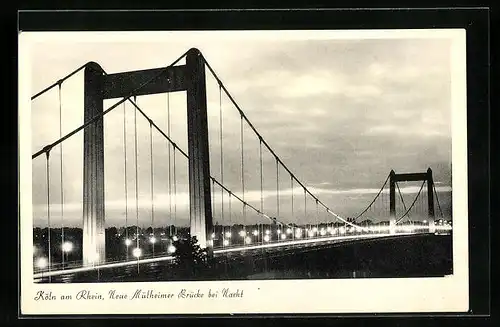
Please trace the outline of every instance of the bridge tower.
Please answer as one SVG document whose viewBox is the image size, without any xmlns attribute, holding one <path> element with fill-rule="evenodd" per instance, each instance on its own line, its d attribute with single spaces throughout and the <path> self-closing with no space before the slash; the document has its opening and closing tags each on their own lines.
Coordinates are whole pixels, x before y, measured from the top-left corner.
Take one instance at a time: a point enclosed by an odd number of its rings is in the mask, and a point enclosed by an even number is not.
<svg viewBox="0 0 500 327">
<path fill-rule="evenodd" d="M 435 215 L 434 210 L 433 177 L 431 168 L 428 168 L 425 173 L 410 173 L 396 174 L 394 170 L 391 170 L 390 175 L 390 222 L 391 226 L 395 226 L 396 212 L 396 201 L 395 188 L 396 182 L 403 181 L 426 181 L 427 185 L 428 213 L 429 221 L 433 224 Z"/>
<path fill-rule="evenodd" d="M 213 244 L 207 235 L 211 235 L 212 221 L 208 135 L 205 63 L 199 49 L 191 48 L 186 55 L 186 64 L 164 68 L 159 68 L 110 74 L 105 74 L 102 68 L 96 63 L 92 62 L 87 65 L 84 72 L 84 120 L 86 121 L 103 112 L 103 100 L 108 99 L 181 91 L 186 91 L 187 99 L 187 131 L 188 137 L 190 213 L 190 236 L 196 236 L 201 247 L 206 247 L 211 256 Z M 104 141 L 103 118 L 84 128 L 84 172 L 83 195 L 83 265 L 103 263 L 105 259 L 105 234 L 104 225 L 105 219 L 104 178 Z"/>
</svg>

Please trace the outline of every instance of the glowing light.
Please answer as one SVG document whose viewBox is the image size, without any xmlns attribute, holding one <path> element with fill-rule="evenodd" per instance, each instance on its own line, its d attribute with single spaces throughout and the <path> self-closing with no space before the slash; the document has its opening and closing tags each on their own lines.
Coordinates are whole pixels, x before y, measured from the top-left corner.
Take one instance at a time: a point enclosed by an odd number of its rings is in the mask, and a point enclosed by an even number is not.
<svg viewBox="0 0 500 327">
<path fill-rule="evenodd" d="M 224 247 L 225 246 L 228 246 L 229 244 L 229 240 L 225 239 L 223 242 Z"/>
<path fill-rule="evenodd" d="M 265 235 L 264 237 L 264 241 L 267 242 L 271 241 L 270 240 L 270 236 L 269 235 Z"/>
<path fill-rule="evenodd" d="M 173 241 L 178 241 L 178 238 L 175 234 L 172 238 Z"/>
<path fill-rule="evenodd" d="M 134 248 L 133 252 L 133 256 L 137 258 L 139 258 L 142 254 L 142 250 L 139 248 Z"/>
<path fill-rule="evenodd" d="M 288 234 L 292 234 L 292 232 L 291 228 L 287 228 L 286 233 Z"/>
<path fill-rule="evenodd" d="M 239 232 L 239 234 L 241 237 L 245 237 L 246 235 L 246 231 L 242 230 Z"/>
<path fill-rule="evenodd" d="M 308 233 L 309 238 L 310 237 L 313 237 L 314 235 L 314 233 L 311 229 Z"/>
<path fill-rule="evenodd" d="M 266 230 L 265 233 L 267 235 L 269 235 L 270 234 L 270 230 Z"/>
<path fill-rule="evenodd" d="M 330 232 L 332 231 L 332 228 L 331 227 L 327 227 L 327 231 Z"/>
<path fill-rule="evenodd" d="M 257 230 L 253 230 L 253 235 L 256 236 L 258 235 L 258 231 Z"/>
<path fill-rule="evenodd" d="M 320 235 L 323 236 L 327 235 L 326 234 L 326 232 L 324 228 L 323 227 L 320 231 Z"/>
<path fill-rule="evenodd" d="M 38 268 L 43 269 L 47 267 L 48 265 L 48 260 L 46 258 L 42 257 L 37 260 L 36 264 Z"/>
<path fill-rule="evenodd" d="M 155 244 L 156 242 L 157 241 L 155 237 L 153 237 L 155 236 L 151 237 L 149 241 L 151 242 L 149 243 Z"/>
<path fill-rule="evenodd" d="M 314 227 L 313 230 L 314 233 L 316 233 L 318 229 L 316 228 L 318 227 Z"/>
<path fill-rule="evenodd" d="M 296 230 L 295 236 L 298 238 L 300 238 L 302 235 L 302 231 L 300 228 Z"/>
<path fill-rule="evenodd" d="M 130 246 L 132 243 L 133 242 L 129 239 L 125 239 L 125 242 L 126 246 Z"/>
<path fill-rule="evenodd" d="M 171 245 L 168 246 L 167 251 L 170 255 L 171 254 L 175 252 L 176 251 L 176 247 L 175 246 L 171 244 Z"/>
<path fill-rule="evenodd" d="M 334 235 L 335 234 L 335 230 L 331 229 L 330 232 L 331 235 Z"/>
<path fill-rule="evenodd" d="M 344 233 L 346 232 L 346 228 L 344 227 L 340 227 L 339 230 L 339 232 L 343 234 Z"/>
<path fill-rule="evenodd" d="M 212 233 L 211 236 L 212 239 L 215 238 L 215 233 Z"/>
<path fill-rule="evenodd" d="M 281 230 L 277 230 L 276 232 L 278 235 L 281 234 Z"/>
<path fill-rule="evenodd" d="M 286 234 L 281 234 L 281 239 L 284 240 L 286 239 Z"/>
<path fill-rule="evenodd" d="M 427 220 L 423 220 L 423 224 L 427 224 L 429 222 Z"/>
<path fill-rule="evenodd" d="M 225 234 L 226 238 L 231 238 L 232 234 L 231 236 L 231 232 L 226 232 Z"/>
<path fill-rule="evenodd" d="M 73 248 L 73 244 L 72 243 L 67 241 L 62 244 L 62 251 L 65 252 L 71 252 Z"/>
<path fill-rule="evenodd" d="M 247 236 L 245 239 L 245 243 L 247 244 L 250 244 L 251 242 L 251 238 Z"/>
</svg>

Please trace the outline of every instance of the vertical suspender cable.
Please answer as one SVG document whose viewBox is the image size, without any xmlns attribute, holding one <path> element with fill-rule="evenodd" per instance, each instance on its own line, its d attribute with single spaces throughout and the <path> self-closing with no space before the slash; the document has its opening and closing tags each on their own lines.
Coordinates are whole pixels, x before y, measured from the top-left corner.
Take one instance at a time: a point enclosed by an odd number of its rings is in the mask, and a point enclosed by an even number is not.
<svg viewBox="0 0 500 327">
<path fill-rule="evenodd" d="M 124 144 L 123 142 L 124 148 L 124 176 L 125 210 L 125 239 L 127 251 L 126 257 L 128 258 L 129 235 L 128 234 L 128 187 L 127 164 L 127 141 L 126 120 L 126 104 L 124 101 L 123 106 L 123 136 Z"/>
<path fill-rule="evenodd" d="M 155 227 L 154 206 L 154 171 L 153 150 L 153 140 L 152 127 L 152 123 L 150 120 L 150 127 L 149 131 L 150 137 L 150 181 L 151 191 L 150 189 L 151 197 L 151 215 L 152 233 L 153 233 L 151 241 L 152 241 L 152 247 L 153 257 L 154 255 L 154 249 L 156 240 L 155 237 Z"/>
<path fill-rule="evenodd" d="M 244 116 L 240 115 L 240 133 L 241 153 L 241 174 L 242 190 L 243 210 L 243 215 L 244 229 L 246 233 L 246 214 L 245 193 L 245 188 L 244 167 L 244 145 L 243 124 L 243 117 Z"/>
<path fill-rule="evenodd" d="M 46 169 L 47 191 L 47 211 L 48 233 L 48 270 L 50 273 L 51 269 L 51 224 L 50 203 L 50 161 L 49 163 L 50 157 L 50 151 L 49 149 L 46 153 Z M 49 277 L 49 282 L 50 280 L 50 275 Z"/>
<path fill-rule="evenodd" d="M 305 188 L 304 189 L 304 221 L 307 221 L 307 192 Z"/>
<path fill-rule="evenodd" d="M 134 138 L 135 164 L 135 194 L 136 216 L 136 247 L 139 248 L 139 216 L 138 193 L 138 149 L 137 126 L 137 110 L 134 110 Z M 134 103 L 137 103 L 136 96 L 134 96 Z"/>
<path fill-rule="evenodd" d="M 60 146 L 60 197 L 61 205 L 60 203 L 61 217 L 61 238 L 62 260 L 62 264 L 64 269 L 65 258 L 64 243 L 65 239 L 64 230 L 64 193 L 63 170 L 63 146 L 61 141 Z M 58 83 L 58 89 L 59 111 L 59 138 L 62 138 L 62 111 L 61 88 L 61 83 Z"/>
<path fill-rule="evenodd" d="M 260 170 L 260 209 L 263 214 L 264 209 L 264 205 L 263 186 L 263 166 L 262 141 L 259 137 L 259 150 Z"/>
<path fill-rule="evenodd" d="M 223 141 L 223 121 L 222 100 L 222 96 L 221 87 L 219 83 L 219 116 L 220 144 L 220 166 L 221 180 L 221 184 L 224 185 L 224 162 Z M 221 188 L 221 217 L 222 225 L 223 227 L 224 225 L 224 191 L 222 187 Z M 224 243 L 225 237 L 225 233 L 224 227 L 223 228 L 223 232 L 222 230 L 223 237 L 222 238 Z"/>
<path fill-rule="evenodd" d="M 319 206 L 318 199 L 316 199 L 316 223 L 317 233 L 321 232 L 319 230 Z"/>
<path fill-rule="evenodd" d="M 168 183 L 169 205 L 169 218 L 170 222 L 169 227 L 169 232 L 171 238 L 172 236 L 172 185 L 171 178 L 172 180 L 171 167 L 171 143 L 167 141 L 168 145 Z M 170 119 L 170 97 L 168 92 L 167 94 L 167 136 L 170 137 L 170 128 L 171 124 Z"/>
<path fill-rule="evenodd" d="M 277 217 L 275 218 L 279 219 L 280 215 L 279 204 L 280 206 L 279 188 L 279 165 L 278 160 L 275 156 L 276 162 L 276 197 L 277 205 L 276 207 Z"/>
<path fill-rule="evenodd" d="M 174 146 L 173 149 L 173 178 L 174 198 L 174 235 L 178 234 L 177 233 L 177 194 L 176 175 L 176 146 Z"/>
</svg>

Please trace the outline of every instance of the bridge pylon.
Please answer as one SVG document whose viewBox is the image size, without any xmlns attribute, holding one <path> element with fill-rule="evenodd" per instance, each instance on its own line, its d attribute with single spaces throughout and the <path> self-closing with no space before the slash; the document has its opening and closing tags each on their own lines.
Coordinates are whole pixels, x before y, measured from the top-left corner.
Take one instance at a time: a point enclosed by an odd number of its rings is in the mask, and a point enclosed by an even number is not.
<svg viewBox="0 0 500 327">
<path fill-rule="evenodd" d="M 198 49 L 192 48 L 186 54 L 186 64 L 159 68 L 110 74 L 105 74 L 102 68 L 96 63 L 90 63 L 85 67 L 84 88 L 84 122 L 103 112 L 103 101 L 109 99 L 181 91 L 186 91 L 187 99 L 187 130 L 189 165 L 190 229 L 191 236 L 196 236 L 199 244 L 203 248 L 207 248 L 209 255 L 213 253 L 211 235 L 213 224 L 212 220 L 207 111 L 205 63 L 202 54 Z M 84 171 L 83 194 L 83 265 L 98 264 L 105 261 L 105 232 L 104 228 L 105 216 L 104 185 L 104 142 L 103 117 L 85 127 L 84 134 Z"/>
<path fill-rule="evenodd" d="M 429 221 L 434 222 L 435 213 L 434 210 L 434 198 L 433 187 L 434 185 L 432 171 L 429 167 L 426 172 L 422 173 L 404 173 L 398 174 L 393 170 L 391 170 L 390 175 L 390 221 L 396 221 L 396 198 L 395 191 L 396 183 L 400 181 L 425 181 L 427 184 L 427 195 L 428 213 L 428 217 Z"/>
</svg>

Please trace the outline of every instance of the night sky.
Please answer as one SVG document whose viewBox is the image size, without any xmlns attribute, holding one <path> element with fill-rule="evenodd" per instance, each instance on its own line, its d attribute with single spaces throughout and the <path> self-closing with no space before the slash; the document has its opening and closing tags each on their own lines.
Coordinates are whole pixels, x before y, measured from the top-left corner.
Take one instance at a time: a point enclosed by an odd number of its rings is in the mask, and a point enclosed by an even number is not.
<svg viewBox="0 0 500 327">
<path fill-rule="evenodd" d="M 327 35 L 313 39 L 260 36 L 245 37 L 237 33 L 227 36 L 170 33 L 156 40 L 116 38 L 104 42 L 97 40 L 44 41 L 32 46 L 31 94 L 34 94 L 88 61 L 96 61 L 109 73 L 161 67 L 166 66 L 191 47 L 199 48 L 252 123 L 282 160 L 307 187 L 335 212 L 344 217 L 353 216 L 364 209 L 381 187 L 392 168 L 397 172 L 423 172 L 432 167 L 440 204 L 446 216 L 450 216 L 451 182 L 451 41 L 445 38 L 395 39 L 334 39 Z M 124 162 L 127 158 L 128 224 L 136 223 L 134 111 L 132 105 L 121 105 L 105 117 L 105 189 L 107 226 L 125 224 Z M 236 193 L 241 195 L 240 115 L 224 94 L 219 104 L 219 88 L 207 70 L 207 88 L 212 175 Z M 276 216 L 276 167 L 273 157 L 265 150 L 263 158 L 263 193 L 260 188 L 259 141 L 248 127 L 244 125 L 244 165 L 245 199 L 260 209 L 262 194 L 264 212 Z M 64 225 L 81 226 L 82 214 L 83 136 L 81 132 L 63 143 Z M 138 104 L 166 133 L 168 129 L 167 101 L 170 106 L 170 136 L 187 153 L 186 100 L 184 91 L 168 95 L 164 94 L 137 97 Z M 32 153 L 59 138 L 59 110 L 57 87 L 32 102 Z M 137 114 L 138 189 L 139 225 L 149 226 L 151 219 L 151 184 L 149 122 Z M 153 130 L 154 212 L 156 224 L 169 224 L 170 205 L 167 142 Z M 315 222 L 315 201 L 306 198 L 305 216 L 303 192 L 295 182 L 292 193 L 290 176 L 281 168 L 278 183 L 280 191 L 280 220 L 287 222 Z M 83 72 L 64 82 L 61 92 L 63 136 L 83 123 Z M 47 190 L 44 155 L 33 160 L 33 203 L 34 225 L 47 224 Z M 187 160 L 176 152 L 177 225 L 187 224 Z M 51 212 L 53 225 L 61 224 L 60 203 L 60 148 L 51 151 Z M 221 216 L 221 193 L 217 186 L 214 198 L 214 222 L 229 223 L 228 196 L 224 194 L 224 222 Z M 421 182 L 400 184 L 407 207 L 419 190 Z M 243 222 L 241 205 L 233 200 L 231 222 Z M 220 111 L 221 106 L 223 133 L 223 176 L 221 176 Z M 248 211 L 244 222 L 267 222 Z M 386 213 L 381 206 L 370 214 L 375 220 L 383 218 Z M 127 154 L 124 156 L 124 109 L 126 113 Z M 108 108 L 120 99 L 105 100 L 104 108 Z M 321 210 L 322 220 L 333 220 Z M 293 193 L 294 215 L 290 212 Z"/>
</svg>

